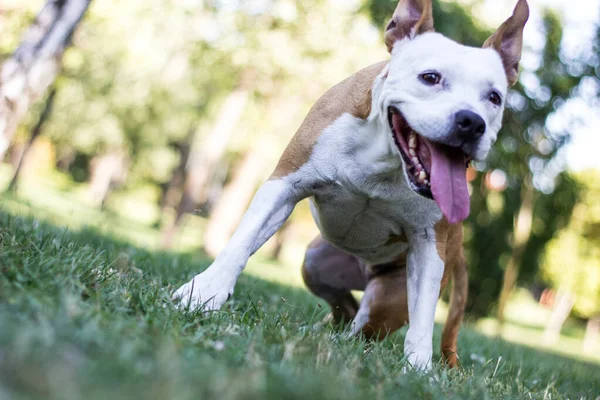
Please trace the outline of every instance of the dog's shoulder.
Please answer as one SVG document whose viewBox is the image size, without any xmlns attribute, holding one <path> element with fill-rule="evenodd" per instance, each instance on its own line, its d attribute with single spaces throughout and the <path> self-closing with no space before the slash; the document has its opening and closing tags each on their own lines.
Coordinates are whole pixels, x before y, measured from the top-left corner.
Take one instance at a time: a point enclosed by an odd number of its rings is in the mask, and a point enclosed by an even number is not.
<svg viewBox="0 0 600 400">
<path fill-rule="evenodd" d="M 386 60 L 372 65 L 361 70 L 332 88 L 315 104 L 315 108 L 322 101 L 332 104 L 336 104 L 339 110 L 334 117 L 334 120 L 342 114 L 346 112 L 358 118 L 365 119 L 369 116 L 371 110 L 373 85 L 376 78 L 388 63 Z"/>
<path fill-rule="evenodd" d="M 365 119 L 370 115 L 372 100 L 372 90 L 375 79 L 389 62 L 383 61 L 365 68 L 337 84 L 330 89 L 314 104 L 284 152 L 271 178 L 283 177 L 297 170 L 307 162 L 312 152 L 313 147 L 321 133 L 330 125 L 341 116 L 347 113 L 361 119 Z"/>
</svg>

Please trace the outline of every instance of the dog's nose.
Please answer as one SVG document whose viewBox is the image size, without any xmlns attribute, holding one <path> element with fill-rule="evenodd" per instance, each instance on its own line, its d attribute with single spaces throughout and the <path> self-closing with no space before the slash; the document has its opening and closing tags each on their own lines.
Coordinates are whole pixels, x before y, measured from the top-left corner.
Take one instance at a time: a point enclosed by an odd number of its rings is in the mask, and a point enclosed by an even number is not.
<svg viewBox="0 0 600 400">
<path fill-rule="evenodd" d="M 455 133 L 462 141 L 474 141 L 480 138 L 485 132 L 486 128 L 486 124 L 482 117 L 472 111 L 466 110 L 461 110 L 455 114 L 455 128 L 454 126 Z"/>
</svg>

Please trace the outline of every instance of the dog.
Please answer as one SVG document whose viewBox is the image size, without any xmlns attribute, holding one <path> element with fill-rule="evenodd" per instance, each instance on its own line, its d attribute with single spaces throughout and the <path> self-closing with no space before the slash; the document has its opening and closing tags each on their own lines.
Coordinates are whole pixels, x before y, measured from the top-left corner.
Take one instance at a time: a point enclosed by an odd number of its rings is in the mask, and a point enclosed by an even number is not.
<svg viewBox="0 0 600 400">
<path fill-rule="evenodd" d="M 517 81 L 524 27 L 529 15 L 527 0 L 519 0 L 510 18 L 479 48 L 461 45 L 434 31 L 431 0 L 400 0 L 385 31 L 385 43 L 391 56 L 389 60 L 367 67 L 330 89 L 314 105 L 285 150 L 272 175 L 259 189 L 231 239 L 209 268 L 178 289 L 172 297 L 182 306 L 207 311 L 220 309 L 233 293 L 236 282 L 248 260 L 282 225 L 300 200 L 310 197 L 311 211 L 320 233 L 307 250 L 302 271 L 307 288 L 330 304 L 335 321 L 349 323 L 353 334 L 379 339 L 409 323 L 404 348 L 408 363 L 419 371 L 432 368 L 432 339 L 436 306 L 441 291 L 453 277 L 448 319 L 443 330 L 442 353 L 449 366 L 457 366 L 457 336 L 464 312 L 467 290 L 467 269 L 462 246 L 462 222 L 469 214 L 469 195 L 465 169 L 471 160 L 483 160 L 496 140 L 502 121 L 508 88 Z M 350 290 L 365 291 L 359 306 Z"/>
</svg>

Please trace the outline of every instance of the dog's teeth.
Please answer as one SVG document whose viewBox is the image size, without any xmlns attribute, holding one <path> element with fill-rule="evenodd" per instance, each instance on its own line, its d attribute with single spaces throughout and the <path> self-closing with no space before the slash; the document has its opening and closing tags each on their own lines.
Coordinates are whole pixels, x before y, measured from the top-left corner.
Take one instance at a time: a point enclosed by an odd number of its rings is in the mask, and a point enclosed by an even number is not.
<svg viewBox="0 0 600 400">
<path fill-rule="evenodd" d="M 428 179 L 425 179 L 424 182 L 427 186 L 430 186 L 430 183 Z"/>
<path fill-rule="evenodd" d="M 414 157 L 416 156 L 416 153 L 413 147 L 412 147 L 410 148 L 409 149 L 409 154 Z"/>
<path fill-rule="evenodd" d="M 421 170 L 419 174 L 419 180 L 424 182 L 427 177 L 427 174 L 423 171 Z"/>
<path fill-rule="evenodd" d="M 409 139 L 409 143 L 408 143 L 410 148 L 416 148 L 416 136 L 413 134 L 412 133 Z"/>
<path fill-rule="evenodd" d="M 413 163 L 417 166 L 420 166 L 419 160 L 415 155 L 412 159 Z"/>
</svg>

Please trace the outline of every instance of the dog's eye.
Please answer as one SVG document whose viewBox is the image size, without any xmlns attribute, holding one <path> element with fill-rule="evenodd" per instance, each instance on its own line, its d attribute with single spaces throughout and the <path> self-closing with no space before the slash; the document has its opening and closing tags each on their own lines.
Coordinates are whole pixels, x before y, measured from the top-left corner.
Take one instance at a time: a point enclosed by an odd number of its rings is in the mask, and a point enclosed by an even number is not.
<svg viewBox="0 0 600 400">
<path fill-rule="evenodd" d="M 441 76 L 439 73 L 433 72 L 428 72 L 421 74 L 419 77 L 422 82 L 426 84 L 431 86 L 439 84 L 441 80 Z"/>
<path fill-rule="evenodd" d="M 500 105 L 502 101 L 501 96 L 496 92 L 494 91 L 490 93 L 488 98 L 491 103 L 497 106 L 499 106 Z"/>
</svg>

